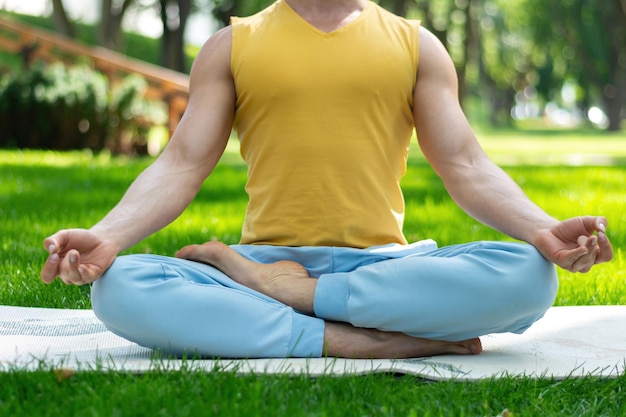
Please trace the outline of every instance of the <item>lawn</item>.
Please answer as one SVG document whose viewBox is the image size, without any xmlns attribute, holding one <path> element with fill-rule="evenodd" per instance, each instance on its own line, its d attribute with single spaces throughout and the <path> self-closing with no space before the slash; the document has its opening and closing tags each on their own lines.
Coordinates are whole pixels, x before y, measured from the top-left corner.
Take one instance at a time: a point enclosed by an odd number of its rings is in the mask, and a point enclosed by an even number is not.
<svg viewBox="0 0 626 417">
<path fill-rule="evenodd" d="M 626 405 L 623 392 L 626 376 L 608 381 L 593 377 L 560 381 L 513 378 L 468 383 L 452 382 L 430 383 L 413 378 L 383 375 L 361 377 L 321 378 L 270 376 L 238 376 L 226 373 L 171 372 L 159 371 L 143 374 L 85 372 L 61 382 L 46 368 L 34 373 L 11 371 L 0 374 L 0 415 L 187 415 L 358 416 L 499 415 L 506 407 L 516 415 L 625 415 Z M 133 179 L 152 160 L 121 158 L 82 152 L 0 151 L 0 230 L 2 236 L 0 262 L 0 304 L 68 308 L 90 308 L 88 287 L 67 287 L 58 282 L 45 287 L 37 278 L 46 255 L 40 243 L 45 236 L 63 227 L 88 227 L 109 211 Z M 556 305 L 626 304 L 623 248 L 626 240 L 625 219 L 626 147 L 622 138 L 583 132 L 564 134 L 551 132 L 485 133 L 481 140 L 490 155 L 525 189 L 532 199 L 558 219 L 583 214 L 602 214 L 609 219 L 608 235 L 617 251 L 613 262 L 597 267 L 587 274 L 573 274 L 562 271 Z M 171 254 L 185 244 L 217 238 L 231 244 L 238 240 L 246 198 L 243 189 L 246 171 L 237 153 L 237 143 L 232 142 L 219 166 L 189 209 L 172 225 L 129 250 L 129 252 Z M 405 233 L 410 240 L 432 237 L 442 245 L 484 239 L 503 239 L 507 238 L 471 220 L 453 204 L 417 149 L 413 149 L 404 183 L 407 206 Z"/>
</svg>

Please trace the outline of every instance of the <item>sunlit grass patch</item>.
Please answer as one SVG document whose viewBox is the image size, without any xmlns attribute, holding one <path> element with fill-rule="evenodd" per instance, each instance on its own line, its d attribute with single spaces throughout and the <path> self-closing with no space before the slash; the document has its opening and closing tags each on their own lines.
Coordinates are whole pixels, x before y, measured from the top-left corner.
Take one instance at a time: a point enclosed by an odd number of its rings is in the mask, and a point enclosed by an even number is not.
<svg viewBox="0 0 626 417">
<path fill-rule="evenodd" d="M 395 416 L 417 417 L 442 416 L 621 416 L 626 409 L 623 394 L 624 377 L 608 380 L 591 377 L 561 380 L 506 377 L 467 383 L 456 381 L 427 382 L 408 376 L 381 374 L 358 376 L 311 378 L 305 375 L 238 375 L 232 372 L 154 371 L 142 374 L 115 372 L 79 372 L 61 381 L 52 369 L 32 372 L 0 372 L 0 414 L 14 417 L 29 416 L 171 416 L 218 416 L 239 417 L 262 416 L 285 417 L 318 416 L 332 417 Z"/>
<path fill-rule="evenodd" d="M 74 227 L 88 227 L 99 220 L 121 197 L 134 178 L 151 162 L 151 158 L 130 159 L 86 152 L 61 153 L 36 151 L 1 151 L 0 156 L 0 225 L 3 235 L 0 275 L 8 278 L 0 283 L 0 303 L 6 304 L 82 308 L 90 307 L 86 290 L 60 285 L 44 286 L 39 283 L 37 277 L 45 256 L 41 243 L 44 237 L 61 228 Z M 595 267 L 590 274 L 573 274 L 560 270 L 561 284 L 557 300 L 558 305 L 605 304 L 625 303 L 624 260 L 621 249 L 626 243 L 626 214 L 623 209 L 626 197 L 622 187 L 626 180 L 626 168 L 620 165 L 612 166 L 524 165 L 515 164 L 502 166 L 534 201 L 554 216 L 561 219 L 582 214 L 601 214 L 609 219 L 608 235 L 617 249 L 615 262 Z M 126 253 L 155 253 L 170 255 L 184 245 L 218 239 L 232 244 L 238 241 L 247 199 L 245 192 L 246 168 L 238 154 L 237 142 L 232 140 L 223 159 L 186 212 L 168 227 L 130 249 Z M 403 180 L 406 202 L 405 234 L 410 241 L 432 237 L 442 245 L 481 240 L 500 240 L 509 238 L 474 221 L 454 204 L 444 189 L 440 180 L 414 148 L 407 173 Z M 598 145 L 605 140 L 613 143 L 614 138 L 592 137 L 587 140 L 605 149 L 612 149 L 612 145 Z M 551 141 L 556 147 L 544 147 L 543 153 L 560 154 L 562 144 Z M 492 143 L 508 139 L 495 136 L 486 139 L 488 153 Z M 521 137 L 515 141 L 527 140 Z"/>
<path fill-rule="evenodd" d="M 119 372 L 82 372 L 60 381 L 51 369 L 34 372 L 13 371 L 0 373 L 0 415 L 23 416 L 145 415 L 310 416 L 497 416 L 507 409 L 515 416 L 557 415 L 570 416 L 625 415 L 626 407 L 622 392 L 626 377 L 608 380 L 593 377 L 556 381 L 548 379 L 504 378 L 468 383 L 453 381 L 431 383 L 397 375 L 321 378 L 257 375 L 244 376 L 220 372 L 164 371 L 135 374 Z M 131 182 L 152 160 L 148 158 L 130 159 L 79 152 L 64 153 L 0 151 L 0 304 L 45 307 L 90 308 L 89 287 L 65 286 L 58 281 L 46 287 L 37 278 L 46 255 L 41 244 L 44 237 L 62 227 L 91 227 L 117 202 Z M 519 160 L 502 166 L 532 198 L 558 219 L 586 213 L 605 215 L 609 220 L 609 235 L 616 248 L 615 260 L 584 274 L 561 272 L 557 305 L 626 304 L 626 268 L 623 250 L 626 238 L 624 210 L 626 166 L 574 166 L 565 163 L 520 165 Z M 216 238 L 234 244 L 238 239 L 247 198 L 243 190 L 247 173 L 234 142 L 229 145 L 227 154 L 187 211 L 169 227 L 133 247 L 128 252 L 172 255 L 180 246 Z M 434 237 L 441 245 L 484 239 L 506 239 L 503 235 L 481 225 L 467 216 L 452 202 L 436 176 L 414 149 L 404 185 L 407 204 L 405 231 L 410 240 Z M 543 151 L 559 155 L 561 147 Z M 487 142 L 500 140 L 490 136 Z M 591 136 L 590 141 L 604 140 Z"/>
</svg>

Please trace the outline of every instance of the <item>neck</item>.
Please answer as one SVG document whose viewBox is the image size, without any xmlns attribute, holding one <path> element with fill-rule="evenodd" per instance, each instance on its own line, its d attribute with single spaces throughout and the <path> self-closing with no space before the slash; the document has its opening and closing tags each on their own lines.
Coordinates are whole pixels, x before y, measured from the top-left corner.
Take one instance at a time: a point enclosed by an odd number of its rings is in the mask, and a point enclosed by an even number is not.
<svg viewBox="0 0 626 417">
<path fill-rule="evenodd" d="M 285 0 L 293 10 L 312 25 L 325 32 L 330 32 L 338 29 L 348 24 L 358 17 L 366 6 L 369 0 Z"/>
<path fill-rule="evenodd" d="M 342 9 L 358 9 L 362 10 L 369 0 L 286 0 L 291 6 L 309 10 L 323 11 Z"/>
</svg>

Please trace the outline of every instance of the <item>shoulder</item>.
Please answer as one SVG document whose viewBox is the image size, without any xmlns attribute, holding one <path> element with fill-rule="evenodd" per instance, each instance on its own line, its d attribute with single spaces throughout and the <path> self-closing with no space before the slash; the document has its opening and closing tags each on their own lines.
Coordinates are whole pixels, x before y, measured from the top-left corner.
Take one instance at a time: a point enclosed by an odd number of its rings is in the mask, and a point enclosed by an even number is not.
<svg viewBox="0 0 626 417">
<path fill-rule="evenodd" d="M 232 41 L 232 28 L 228 26 L 217 32 L 205 42 L 195 59 L 191 69 L 190 80 L 190 92 L 206 82 L 216 78 L 227 79 L 230 77 L 230 65 Z"/>
<path fill-rule="evenodd" d="M 433 60 L 437 62 L 444 61 L 451 61 L 450 57 L 444 46 L 438 38 L 430 31 L 422 26 L 420 26 L 418 36 L 419 36 L 420 52 L 420 58 L 424 58 L 426 62 Z"/>
<path fill-rule="evenodd" d="M 417 77 L 419 83 L 420 77 L 423 81 L 426 78 L 435 78 L 456 83 L 456 71 L 452 60 L 449 54 L 446 50 L 444 46 L 434 34 L 424 27 L 420 26 L 419 31 L 419 61 Z"/>
<path fill-rule="evenodd" d="M 194 62 L 194 67 L 205 62 L 206 61 L 214 59 L 218 59 L 224 55 L 230 55 L 230 51 L 232 43 L 232 26 L 227 26 L 218 31 L 207 40 L 200 50 Z"/>
</svg>

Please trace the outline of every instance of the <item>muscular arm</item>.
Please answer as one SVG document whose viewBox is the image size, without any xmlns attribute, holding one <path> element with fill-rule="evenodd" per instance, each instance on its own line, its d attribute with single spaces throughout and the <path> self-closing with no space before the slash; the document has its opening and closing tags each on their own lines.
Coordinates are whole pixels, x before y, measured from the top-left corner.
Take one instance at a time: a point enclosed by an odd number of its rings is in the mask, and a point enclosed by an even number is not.
<svg viewBox="0 0 626 417">
<path fill-rule="evenodd" d="M 208 40 L 198 55 L 191 71 L 189 103 L 182 120 L 167 147 L 155 162 L 138 176 L 117 205 L 99 222 L 89 230 L 78 229 L 62 230 L 44 240 L 44 245 L 50 254 L 41 275 L 44 282 L 51 282 L 59 275 L 64 282 L 80 284 L 94 281 L 110 266 L 118 252 L 131 246 L 175 220 L 189 204 L 198 192 L 203 182 L 213 169 L 222 155 L 230 135 L 234 116 L 235 94 L 230 68 L 231 35 L 230 28 L 225 28 Z"/>
<path fill-rule="evenodd" d="M 228 28 L 218 33 L 207 42 L 195 60 L 191 73 L 189 103 L 181 122 L 168 145 L 160 157 L 135 180 L 117 206 L 103 219 L 90 230 L 102 237 L 114 241 L 121 249 L 125 249 L 164 227 L 178 217 L 193 199 L 221 156 L 228 141 L 233 121 L 235 93 L 230 70 L 230 30 Z"/>
<path fill-rule="evenodd" d="M 569 270 L 586 271 L 595 263 L 609 260 L 612 256 L 611 248 L 604 234 L 607 220 L 590 216 L 564 222 L 560 222 L 547 214 L 529 199 L 516 183 L 488 158 L 480 146 L 458 102 L 456 73 L 451 59 L 438 40 L 427 29 L 420 28 L 420 53 L 416 87 L 414 93 L 414 119 L 420 146 L 424 154 L 442 180 L 449 194 L 460 207 L 477 220 L 510 236 L 533 244 L 550 260 Z M 593 232 L 601 232 L 596 240 Z"/>
</svg>

